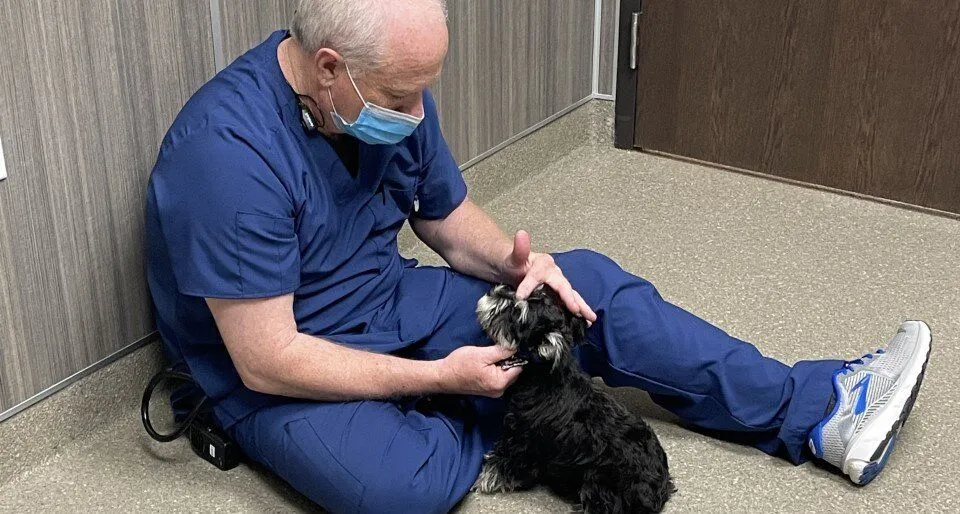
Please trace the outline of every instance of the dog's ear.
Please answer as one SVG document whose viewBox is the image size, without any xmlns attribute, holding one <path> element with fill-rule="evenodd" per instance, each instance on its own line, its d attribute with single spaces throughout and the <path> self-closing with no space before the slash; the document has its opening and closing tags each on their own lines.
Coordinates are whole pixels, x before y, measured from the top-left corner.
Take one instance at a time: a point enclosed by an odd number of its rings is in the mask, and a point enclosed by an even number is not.
<svg viewBox="0 0 960 514">
<path fill-rule="evenodd" d="M 587 323 L 584 318 L 568 313 L 567 319 L 568 323 L 567 324 L 570 331 L 570 338 L 574 346 L 584 343 L 587 327 Z"/>
<path fill-rule="evenodd" d="M 514 304 L 511 315 L 511 331 L 518 342 L 525 342 L 529 341 L 537 324 L 540 313 L 536 307 L 531 307 L 529 300 L 519 300 Z"/>
<path fill-rule="evenodd" d="M 512 314 L 510 309 L 514 303 L 515 293 L 512 289 L 502 285 L 496 286 L 478 300 L 476 310 L 477 317 L 481 327 L 487 330 L 495 323 L 503 323 L 510 320 Z"/>
</svg>

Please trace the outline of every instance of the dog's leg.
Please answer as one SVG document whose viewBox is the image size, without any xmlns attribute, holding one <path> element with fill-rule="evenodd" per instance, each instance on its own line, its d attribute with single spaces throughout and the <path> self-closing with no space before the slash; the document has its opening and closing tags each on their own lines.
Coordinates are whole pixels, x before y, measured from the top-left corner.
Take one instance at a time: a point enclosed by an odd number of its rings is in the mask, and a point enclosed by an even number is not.
<svg viewBox="0 0 960 514">
<path fill-rule="evenodd" d="M 595 468 L 586 473 L 579 493 L 581 505 L 585 514 L 616 513 L 634 512 L 625 509 L 624 501 L 619 492 L 620 486 L 618 478 L 615 471 Z M 636 512 L 651 512 L 645 510 Z"/>
<path fill-rule="evenodd" d="M 585 473 L 583 483 L 580 490 L 580 500 L 586 514 L 609 513 L 659 513 L 675 489 L 668 476 L 659 474 L 641 461 L 626 459 L 620 462 L 610 462 L 605 466 L 598 466 Z M 629 453 L 629 449 L 624 449 L 624 453 Z"/>
<path fill-rule="evenodd" d="M 516 491 L 529 488 L 535 484 L 535 474 L 532 466 L 521 458 L 512 457 L 498 452 L 499 446 L 485 456 L 482 469 L 474 485 L 471 490 L 485 494 Z"/>
</svg>

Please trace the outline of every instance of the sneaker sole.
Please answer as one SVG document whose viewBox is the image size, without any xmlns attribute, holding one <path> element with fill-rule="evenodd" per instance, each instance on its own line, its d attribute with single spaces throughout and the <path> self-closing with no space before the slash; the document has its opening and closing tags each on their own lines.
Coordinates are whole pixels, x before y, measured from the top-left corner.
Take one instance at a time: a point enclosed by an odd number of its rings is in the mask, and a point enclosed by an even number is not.
<svg viewBox="0 0 960 514">
<path fill-rule="evenodd" d="M 843 460 L 843 471 L 857 485 L 866 485 L 876 477 L 886 464 L 887 460 L 895 447 L 898 435 L 905 423 L 915 403 L 924 376 L 932 345 L 932 334 L 926 323 L 918 320 L 920 344 L 925 346 L 910 365 L 910 369 L 902 375 L 894 387 L 901 387 L 901 381 L 913 377 L 914 383 L 912 387 L 895 395 L 883 409 L 877 412 L 875 421 L 871 422 L 871 428 L 859 434 L 852 440 Z"/>
</svg>

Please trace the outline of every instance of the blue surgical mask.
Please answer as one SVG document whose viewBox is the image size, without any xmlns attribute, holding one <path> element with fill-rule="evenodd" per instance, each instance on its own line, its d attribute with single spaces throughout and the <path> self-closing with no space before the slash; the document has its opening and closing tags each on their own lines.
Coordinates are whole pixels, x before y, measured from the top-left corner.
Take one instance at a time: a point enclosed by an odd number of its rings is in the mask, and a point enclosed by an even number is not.
<svg viewBox="0 0 960 514">
<path fill-rule="evenodd" d="M 364 99 L 347 67 L 347 73 L 356 92 L 364 104 L 356 120 L 352 123 L 346 122 L 337 111 L 330 90 L 328 92 L 333 110 L 331 117 L 338 129 L 368 144 L 375 145 L 390 145 L 395 144 L 413 133 L 424 117 L 418 117 L 385 108 L 368 102 Z"/>
</svg>

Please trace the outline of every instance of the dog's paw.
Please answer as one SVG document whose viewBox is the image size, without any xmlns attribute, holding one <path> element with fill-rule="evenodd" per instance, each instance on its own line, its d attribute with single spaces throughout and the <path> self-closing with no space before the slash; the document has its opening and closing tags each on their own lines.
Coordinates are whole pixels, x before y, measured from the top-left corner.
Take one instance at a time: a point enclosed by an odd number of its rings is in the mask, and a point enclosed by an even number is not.
<svg viewBox="0 0 960 514">
<path fill-rule="evenodd" d="M 509 490 L 502 475 L 494 463 L 495 461 L 491 462 L 489 453 L 485 458 L 485 463 L 475 483 L 470 491 L 478 492 L 484 494 L 490 494 L 509 491 Z"/>
<path fill-rule="evenodd" d="M 524 476 L 516 470 L 509 468 L 507 461 L 499 457 L 493 452 L 489 452 L 484 457 L 484 462 L 483 467 L 471 491 L 488 494 L 517 491 L 528 486 L 521 477 Z"/>
</svg>

